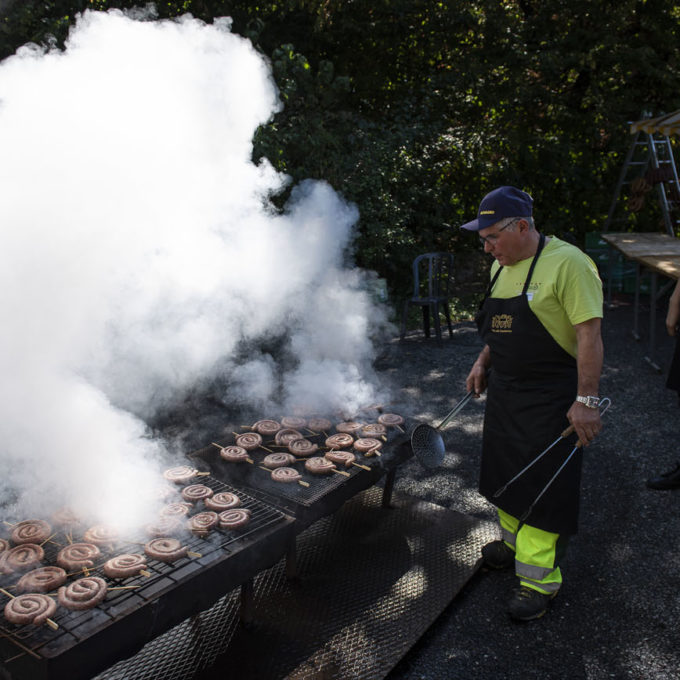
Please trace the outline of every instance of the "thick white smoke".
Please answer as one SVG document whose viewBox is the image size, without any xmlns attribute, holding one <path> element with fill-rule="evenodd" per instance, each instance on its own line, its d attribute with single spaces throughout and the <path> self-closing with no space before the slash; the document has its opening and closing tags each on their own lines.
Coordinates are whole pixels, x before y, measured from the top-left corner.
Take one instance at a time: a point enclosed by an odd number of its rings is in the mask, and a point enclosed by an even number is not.
<svg viewBox="0 0 680 680">
<path fill-rule="evenodd" d="M 361 289 L 361 273 L 342 265 L 358 213 L 323 182 L 305 182 L 294 190 L 286 213 L 277 215 L 268 201 L 287 182 L 266 163 L 257 166 L 251 162 L 253 132 L 279 109 L 278 96 L 266 63 L 247 41 L 231 33 L 229 19 L 207 25 L 188 16 L 176 21 L 139 21 L 114 11 L 83 13 L 62 51 L 24 47 L 0 65 L 0 371 L 0 447 L 6 486 L 28 489 L 31 504 L 42 498 L 75 504 L 78 509 L 127 505 L 131 494 L 120 491 L 131 480 L 140 485 L 155 484 L 165 460 L 160 445 L 150 439 L 143 421 L 221 374 L 229 377 L 227 400 L 263 409 L 263 418 L 297 407 L 320 412 L 347 411 L 380 399 L 369 373 L 372 350 L 369 334 L 385 320 Z M 286 363 L 266 352 L 247 349 L 265 338 L 284 338 Z"/>
</svg>

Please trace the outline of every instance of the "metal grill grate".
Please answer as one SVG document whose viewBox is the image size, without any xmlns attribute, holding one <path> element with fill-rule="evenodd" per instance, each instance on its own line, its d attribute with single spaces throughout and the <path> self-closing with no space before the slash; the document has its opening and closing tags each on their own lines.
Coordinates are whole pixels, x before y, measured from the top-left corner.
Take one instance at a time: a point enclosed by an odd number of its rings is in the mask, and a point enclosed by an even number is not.
<svg viewBox="0 0 680 680">
<path fill-rule="evenodd" d="M 233 483 L 262 491 L 271 499 L 278 498 L 286 502 L 285 507 L 292 508 L 298 506 L 309 508 L 357 477 L 371 475 L 373 480 L 377 479 L 387 467 L 395 465 L 395 459 L 398 455 L 397 450 L 409 439 L 405 432 L 389 427 L 380 456 L 368 456 L 357 454 L 357 463 L 369 467 L 370 471 L 354 466 L 341 470 L 349 476 L 333 473 L 322 475 L 315 475 L 306 471 L 302 462 L 295 463 L 295 468 L 309 486 L 305 487 L 295 483 L 277 483 L 272 480 L 270 473 L 262 469 L 262 460 L 271 451 L 261 448 L 249 452 L 254 464 L 225 462 L 219 455 L 219 449 L 214 446 L 205 447 L 191 453 L 188 457 L 205 461 L 210 467 L 214 474 Z M 319 445 L 321 456 L 325 450 L 324 443 L 327 435 L 308 435 L 309 440 Z M 262 444 L 270 450 L 273 442 L 266 441 Z M 227 442 L 217 442 L 226 446 L 231 443 L 231 439 Z"/>
<path fill-rule="evenodd" d="M 241 500 L 241 506 L 251 511 L 250 523 L 239 530 L 214 529 L 206 539 L 190 534 L 182 535 L 182 541 L 194 555 L 184 557 L 171 564 L 148 558 L 145 570 L 149 576 L 140 575 L 122 579 L 113 579 L 105 576 L 101 569 L 108 557 L 127 552 L 141 552 L 148 537 L 139 537 L 140 541 L 116 542 L 116 549 L 112 551 L 104 549 L 96 567 L 88 570 L 89 575 L 104 577 L 110 589 L 105 600 L 94 609 L 72 612 L 60 607 L 51 619 L 58 625 L 57 631 L 45 626 L 37 627 L 32 625 L 18 626 L 0 619 L 0 637 L 13 642 L 13 646 L 2 644 L 3 660 L 10 671 L 14 670 L 13 662 L 29 654 L 41 658 L 54 658 L 78 647 L 79 643 L 98 635 L 110 636 L 107 641 L 115 648 L 115 624 L 126 624 L 126 616 L 152 604 L 195 576 L 211 570 L 215 566 L 243 551 L 250 553 L 257 551 L 260 556 L 268 547 L 259 547 L 258 538 L 259 534 L 268 535 L 280 524 L 292 524 L 292 520 L 280 511 L 250 494 L 211 477 L 206 477 L 200 480 L 216 492 L 227 491 L 237 494 Z M 46 561 L 55 564 L 57 552 L 69 541 L 64 533 L 55 537 L 45 545 Z M 1 586 L 10 590 L 18 578 L 18 575 L 4 578 Z M 0 608 L 10 599 L 7 594 L 0 594 Z M 186 607 L 187 592 L 183 589 L 182 606 Z M 281 553 L 280 547 L 271 559 L 277 559 Z M 212 600 L 226 591 L 218 590 Z M 80 540 L 78 536 L 73 535 L 74 542 Z"/>
</svg>

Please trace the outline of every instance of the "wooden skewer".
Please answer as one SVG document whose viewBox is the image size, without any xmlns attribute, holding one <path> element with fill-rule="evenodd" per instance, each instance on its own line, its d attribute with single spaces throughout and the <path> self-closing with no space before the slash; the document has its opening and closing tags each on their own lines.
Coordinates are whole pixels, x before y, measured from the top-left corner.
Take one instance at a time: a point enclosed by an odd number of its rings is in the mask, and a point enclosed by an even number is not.
<svg viewBox="0 0 680 680">
<path fill-rule="evenodd" d="M 201 476 L 201 477 L 205 476 L 209 476 L 210 474 L 209 470 L 204 472 L 197 472 L 196 476 Z"/>
<path fill-rule="evenodd" d="M 369 451 L 364 452 L 364 456 L 369 457 L 377 456 L 381 456 L 381 454 L 378 449 L 379 448 L 374 448 L 372 449 L 367 450 Z"/>
<path fill-rule="evenodd" d="M 43 541 L 40 545 L 42 547 L 45 543 L 49 542 L 48 541 L 53 543 L 53 545 L 57 545 L 57 546 L 61 547 L 60 544 L 51 541 L 49 540 L 55 536 L 57 532 L 56 532 L 54 533 Z"/>
<path fill-rule="evenodd" d="M 14 527 L 15 525 L 15 524 L 8 522 L 4 520 L 3 519 L 3 523 L 7 526 Z"/>
<path fill-rule="evenodd" d="M 139 574 L 145 577 L 150 577 L 151 575 L 151 573 L 149 571 L 145 570 L 140 570 Z"/>
<path fill-rule="evenodd" d="M 397 425 L 394 426 L 402 433 L 406 433 L 405 432 L 401 426 L 397 424 Z"/>
<path fill-rule="evenodd" d="M 353 465 L 367 471 L 369 471 L 372 469 L 368 466 L 363 465 L 355 462 L 352 462 L 352 466 Z"/>
<path fill-rule="evenodd" d="M 334 468 L 333 467 L 332 472 L 348 477 L 350 476 L 350 473 L 346 472 L 347 471 L 338 470 Z"/>
<path fill-rule="evenodd" d="M 192 551 L 188 551 L 187 554 L 188 557 L 194 558 L 198 558 L 202 557 L 202 554 L 201 553 L 197 553 Z"/>
<path fill-rule="evenodd" d="M 141 587 L 138 585 L 130 585 L 128 586 L 109 587 L 108 586 L 107 591 L 120 590 L 131 589 L 135 589 Z"/>
<path fill-rule="evenodd" d="M 0 631 L 0 636 L 1 636 L 9 640 L 25 652 L 39 660 L 43 658 L 42 657 L 27 647 L 18 642 L 14 637 L 6 634 Z M 18 658 L 23 655 L 18 655 L 9 659 L 4 659 L 4 663 L 7 664 L 16 658 Z"/>
<path fill-rule="evenodd" d="M 54 630 L 58 630 L 59 628 L 58 624 L 51 619 L 47 618 L 49 619 L 46 619 L 46 624 L 51 628 Z M 16 596 L 6 590 L 2 588 L 0 588 L 0 592 L 1 592 L 6 595 L 12 599 L 14 599 Z"/>
</svg>

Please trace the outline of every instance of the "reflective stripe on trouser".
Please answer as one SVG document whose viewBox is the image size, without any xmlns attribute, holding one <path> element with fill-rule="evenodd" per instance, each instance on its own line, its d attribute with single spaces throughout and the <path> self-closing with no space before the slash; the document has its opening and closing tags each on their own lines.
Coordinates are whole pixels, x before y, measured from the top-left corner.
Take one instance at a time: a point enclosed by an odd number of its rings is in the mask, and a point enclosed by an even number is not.
<svg viewBox="0 0 680 680">
<path fill-rule="evenodd" d="M 521 525 L 518 519 L 498 508 L 502 539 L 515 550 L 515 571 L 521 584 L 544 593 L 556 593 L 560 588 L 562 581 L 562 577 L 558 562 L 564 555 L 566 544 L 566 537 L 539 529 L 526 524 Z"/>
</svg>

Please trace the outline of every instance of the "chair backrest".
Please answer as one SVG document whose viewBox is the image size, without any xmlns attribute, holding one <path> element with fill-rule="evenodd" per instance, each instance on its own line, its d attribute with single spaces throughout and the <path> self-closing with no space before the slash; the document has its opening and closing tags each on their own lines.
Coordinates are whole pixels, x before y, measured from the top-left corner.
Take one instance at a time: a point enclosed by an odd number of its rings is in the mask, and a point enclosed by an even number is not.
<svg viewBox="0 0 680 680">
<path fill-rule="evenodd" d="M 448 298 L 450 284 L 453 278 L 453 270 L 454 258 L 453 253 L 441 252 L 423 254 L 416 257 L 413 262 L 413 276 L 414 286 L 413 299 L 421 299 Z"/>
</svg>

